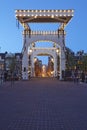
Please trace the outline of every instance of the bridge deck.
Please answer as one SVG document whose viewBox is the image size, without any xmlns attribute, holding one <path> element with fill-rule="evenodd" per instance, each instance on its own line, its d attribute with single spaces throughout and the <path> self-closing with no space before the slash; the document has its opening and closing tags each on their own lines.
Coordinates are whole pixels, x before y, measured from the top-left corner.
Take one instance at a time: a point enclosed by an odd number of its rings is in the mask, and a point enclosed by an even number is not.
<svg viewBox="0 0 87 130">
<path fill-rule="evenodd" d="M 57 79 L 47 78 L 34 78 L 36 79 L 32 79 L 29 81 L 19 81 L 15 82 L 11 87 L 11 82 L 3 83 L 3 84 L 0 88 L 0 130 L 87 130 L 87 84 L 74 84 L 73 82 L 69 82 L 59 81 Z"/>
</svg>

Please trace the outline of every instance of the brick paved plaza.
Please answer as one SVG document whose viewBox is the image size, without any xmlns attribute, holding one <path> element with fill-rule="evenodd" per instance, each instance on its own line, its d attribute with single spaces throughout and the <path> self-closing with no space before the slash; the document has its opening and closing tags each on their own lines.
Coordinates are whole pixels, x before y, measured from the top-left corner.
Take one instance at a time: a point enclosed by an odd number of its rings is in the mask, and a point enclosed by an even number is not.
<svg viewBox="0 0 87 130">
<path fill-rule="evenodd" d="M 59 81 L 56 79 L 48 79 L 42 78 L 44 79 L 32 79 L 29 81 L 16 81 L 12 87 L 10 82 L 4 83 L 3 84 L 0 88 L 0 130 L 87 130 L 87 84 L 74 84 L 73 82 L 69 82 Z"/>
</svg>

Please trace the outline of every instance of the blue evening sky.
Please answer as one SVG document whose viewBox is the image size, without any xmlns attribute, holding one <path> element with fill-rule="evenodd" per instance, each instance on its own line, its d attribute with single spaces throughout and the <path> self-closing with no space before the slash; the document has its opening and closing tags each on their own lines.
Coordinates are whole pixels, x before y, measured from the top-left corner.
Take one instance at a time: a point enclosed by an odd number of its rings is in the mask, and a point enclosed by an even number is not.
<svg viewBox="0 0 87 130">
<path fill-rule="evenodd" d="M 21 24 L 19 30 L 16 26 L 15 11 L 15 9 L 74 9 L 75 11 L 74 16 L 65 29 L 67 33 L 66 38 L 66 46 L 73 50 L 73 51 L 84 50 L 86 53 L 87 51 L 87 14 L 86 16 L 87 8 L 87 0 L 82 1 L 78 0 L 0 0 L 0 52 L 6 52 L 4 51 L 13 52 L 21 52 L 23 44 L 22 41 L 22 31 L 23 29 Z M 54 29 L 56 28 L 57 30 L 57 24 L 56 26 L 55 24 Z"/>
</svg>

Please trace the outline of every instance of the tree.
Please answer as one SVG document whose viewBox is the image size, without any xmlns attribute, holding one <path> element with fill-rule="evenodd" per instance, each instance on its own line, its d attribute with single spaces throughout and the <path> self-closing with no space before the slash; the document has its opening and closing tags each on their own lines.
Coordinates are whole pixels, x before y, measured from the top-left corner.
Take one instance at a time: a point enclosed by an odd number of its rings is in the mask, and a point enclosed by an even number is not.
<svg viewBox="0 0 87 130">
<path fill-rule="evenodd" d="M 83 55 L 82 60 L 82 70 L 86 72 L 87 72 L 87 53 Z"/>
<path fill-rule="evenodd" d="M 71 69 L 75 69 L 74 68 L 76 64 L 75 57 L 75 53 L 70 49 L 66 47 L 66 54 L 65 52 L 66 60 L 66 68 L 67 70 Z"/>
<path fill-rule="evenodd" d="M 87 53 L 84 53 L 83 49 L 82 51 L 78 51 L 76 54 L 77 60 L 77 65 L 79 69 L 79 70 L 84 71 L 86 72 L 87 70 Z"/>
</svg>

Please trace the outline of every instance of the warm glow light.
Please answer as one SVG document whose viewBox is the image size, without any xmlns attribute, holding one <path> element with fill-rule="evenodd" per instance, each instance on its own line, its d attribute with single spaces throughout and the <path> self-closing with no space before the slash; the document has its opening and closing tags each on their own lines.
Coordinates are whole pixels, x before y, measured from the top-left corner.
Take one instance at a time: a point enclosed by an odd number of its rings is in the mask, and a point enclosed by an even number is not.
<svg viewBox="0 0 87 130">
<path fill-rule="evenodd" d="M 56 52 L 59 53 L 59 49 L 57 49 Z"/>
<path fill-rule="evenodd" d="M 52 76 L 54 72 L 55 71 L 51 71 Z"/>
<path fill-rule="evenodd" d="M 66 16 L 66 14 L 62 15 L 65 16 Z"/>
<path fill-rule="evenodd" d="M 38 12 L 38 10 L 34 11 L 37 12 Z"/>
<path fill-rule="evenodd" d="M 54 18 L 54 15 L 52 15 L 51 18 Z"/>
<path fill-rule="evenodd" d="M 51 58 L 51 61 L 54 62 L 54 60 L 55 59 Z"/>
<path fill-rule="evenodd" d="M 30 48 L 29 53 L 32 53 L 32 49 L 31 50 Z"/>
<path fill-rule="evenodd" d="M 35 15 L 35 18 L 37 18 L 37 15 Z"/>
<path fill-rule="evenodd" d="M 70 10 L 67 11 L 70 12 Z"/>
<path fill-rule="evenodd" d="M 42 10 L 39 11 L 42 12 Z"/>
<path fill-rule="evenodd" d="M 37 60 L 36 56 L 34 59 L 34 62 L 38 61 Z"/>
<path fill-rule="evenodd" d="M 50 15 L 51 14 L 48 14 L 48 18 Z"/>
<path fill-rule="evenodd" d="M 63 11 L 66 12 L 66 10 Z"/>
</svg>

